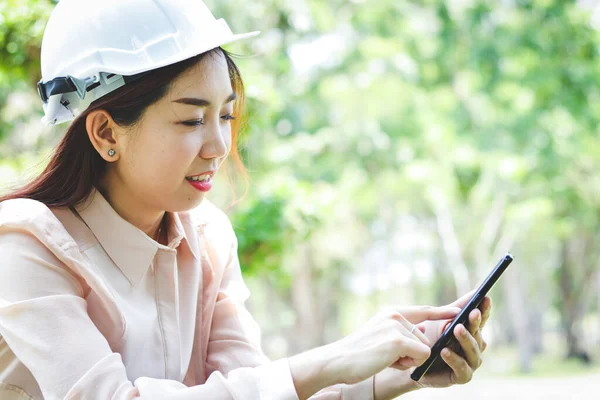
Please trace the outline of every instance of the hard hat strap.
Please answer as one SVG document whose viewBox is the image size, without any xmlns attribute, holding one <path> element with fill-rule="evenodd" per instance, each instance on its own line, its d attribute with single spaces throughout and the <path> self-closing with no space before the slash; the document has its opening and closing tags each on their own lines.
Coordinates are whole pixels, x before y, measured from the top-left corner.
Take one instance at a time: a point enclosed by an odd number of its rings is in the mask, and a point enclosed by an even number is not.
<svg viewBox="0 0 600 400">
<path fill-rule="evenodd" d="M 72 76 L 58 77 L 45 83 L 41 81 L 37 83 L 38 93 L 43 102 L 46 104 L 50 96 L 75 92 L 77 93 L 81 100 L 85 99 L 86 93 L 98 87 L 103 83 L 107 85 L 121 78 L 125 84 L 135 81 L 148 74 L 150 71 L 128 76 L 122 76 L 110 73 L 101 73 L 97 76 L 90 77 L 85 79 L 79 79 Z"/>
</svg>

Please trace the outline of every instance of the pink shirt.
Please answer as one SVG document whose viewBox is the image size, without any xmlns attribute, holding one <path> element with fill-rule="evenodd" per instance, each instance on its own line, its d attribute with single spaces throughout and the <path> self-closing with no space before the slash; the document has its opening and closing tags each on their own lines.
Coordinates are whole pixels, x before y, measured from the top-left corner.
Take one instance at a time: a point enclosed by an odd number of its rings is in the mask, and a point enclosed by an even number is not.
<svg viewBox="0 0 600 400">
<path fill-rule="evenodd" d="M 45 399 L 153 399 L 238 400 L 297 399 L 287 359 L 270 362 L 261 350 L 259 327 L 243 305 L 250 294 L 242 278 L 237 253 L 237 240 L 227 216 L 206 200 L 191 212 L 167 213 L 168 246 L 163 246 L 120 217 L 97 190 L 89 200 L 74 209 L 49 209 L 40 202 L 24 199 L 8 200 L 0 204 L 0 400 Z M 372 378 L 356 385 L 337 385 L 323 390 L 311 398 L 317 399 L 373 399 Z"/>
</svg>

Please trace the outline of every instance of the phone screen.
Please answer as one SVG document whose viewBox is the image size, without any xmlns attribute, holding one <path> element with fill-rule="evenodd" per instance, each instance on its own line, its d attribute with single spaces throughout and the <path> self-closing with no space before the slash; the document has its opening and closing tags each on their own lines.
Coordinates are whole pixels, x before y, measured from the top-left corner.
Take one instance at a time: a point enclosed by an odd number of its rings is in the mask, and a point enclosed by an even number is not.
<svg viewBox="0 0 600 400">
<path fill-rule="evenodd" d="M 468 317 L 471 311 L 478 307 L 486 295 L 503 273 L 514 258 L 511 254 L 507 253 L 498 263 L 460 312 L 447 327 L 439 339 L 432 347 L 430 357 L 421 365 L 415 369 L 411 375 L 412 380 L 418 381 L 434 364 L 440 357 L 441 350 L 446 347 L 450 347 L 456 349 L 458 343 L 453 333 L 456 326 L 460 324 L 467 326 L 468 322 Z"/>
</svg>

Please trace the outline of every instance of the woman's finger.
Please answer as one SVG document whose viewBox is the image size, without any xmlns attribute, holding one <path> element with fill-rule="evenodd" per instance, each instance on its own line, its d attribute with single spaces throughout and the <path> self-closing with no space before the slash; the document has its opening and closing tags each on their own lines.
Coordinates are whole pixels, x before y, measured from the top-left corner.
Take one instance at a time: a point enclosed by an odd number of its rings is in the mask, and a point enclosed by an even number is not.
<svg viewBox="0 0 600 400">
<path fill-rule="evenodd" d="M 400 314 L 397 319 L 400 324 L 404 329 L 402 331 L 403 334 L 411 339 L 421 342 L 428 346 L 432 345 L 429 340 L 418 327 L 419 326 L 413 324 L 405 318 L 403 314 Z"/>
<path fill-rule="evenodd" d="M 492 305 L 492 300 L 490 297 L 486 296 L 480 305 L 480 309 L 482 313 L 482 318 L 480 326 L 480 330 L 484 327 L 488 320 L 491 313 Z"/>
<path fill-rule="evenodd" d="M 399 333 L 399 343 L 402 347 L 402 355 L 414 359 L 418 366 L 429 357 L 431 350 L 429 344 L 429 342 L 419 329 L 410 322 L 400 313 L 393 313 L 392 318 L 399 323 L 396 325 Z M 425 342 L 418 338 L 415 334 L 417 331 L 425 340 Z"/>
<path fill-rule="evenodd" d="M 481 313 L 479 309 L 475 309 L 470 313 L 469 318 L 469 326 L 468 330 L 475 339 L 480 349 L 482 344 L 483 338 L 482 338 L 480 325 L 481 321 Z"/>
<path fill-rule="evenodd" d="M 412 359 L 407 357 L 402 357 L 397 361 L 389 367 L 404 371 L 416 366 L 417 366 L 416 362 Z"/>
<path fill-rule="evenodd" d="M 413 307 L 404 307 L 395 309 L 413 324 L 417 324 L 427 320 L 434 320 L 453 319 L 460 312 L 460 308 L 452 306 L 435 307 L 431 306 L 417 306 Z"/>
<path fill-rule="evenodd" d="M 475 290 L 471 290 L 471 291 L 465 294 L 458 299 L 448 305 L 448 306 L 461 308 L 465 306 L 475 293 Z"/>
<path fill-rule="evenodd" d="M 457 354 L 448 348 L 444 348 L 441 353 L 443 359 L 453 371 L 453 379 L 454 383 L 459 384 L 463 384 L 467 383 L 471 380 L 473 375 L 473 371 L 465 359 L 461 357 Z"/>
<path fill-rule="evenodd" d="M 471 368 L 471 369 L 476 370 L 482 364 L 480 346 L 470 332 L 466 329 L 464 325 L 460 324 L 454 328 L 454 334 L 462 348 L 464 352 L 466 361 Z"/>
<path fill-rule="evenodd" d="M 418 340 L 430 347 L 432 346 L 432 344 L 428 338 L 425 335 L 419 328 L 417 325 L 412 325 L 411 323 L 410 329 L 406 327 L 409 332 L 410 333 Z"/>
<path fill-rule="evenodd" d="M 409 358 L 414 360 L 415 365 L 421 365 L 428 358 L 431 353 L 431 349 L 426 345 L 422 343 L 415 338 L 405 337 L 407 336 L 403 335 L 401 346 L 402 358 Z"/>
</svg>

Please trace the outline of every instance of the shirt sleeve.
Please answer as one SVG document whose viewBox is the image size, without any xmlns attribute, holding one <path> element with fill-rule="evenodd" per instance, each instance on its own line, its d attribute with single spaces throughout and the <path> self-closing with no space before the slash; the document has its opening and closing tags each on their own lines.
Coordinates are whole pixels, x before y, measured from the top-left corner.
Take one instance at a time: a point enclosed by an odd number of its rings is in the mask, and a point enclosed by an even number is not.
<svg viewBox="0 0 600 400">
<path fill-rule="evenodd" d="M 256 366 L 262 366 L 270 369 L 270 373 L 259 376 L 257 380 L 257 387 L 260 393 L 267 394 L 265 398 L 288 399 L 298 400 L 287 358 L 271 363 L 262 351 L 260 343 L 260 328 L 245 306 L 245 302 L 250 297 L 250 292 L 245 283 L 242 275 L 237 252 L 237 240 L 232 229 L 233 243 L 230 255 L 224 271 L 223 276 L 214 311 L 208 347 L 207 366 L 208 373 L 215 372 L 227 374 L 241 367 Z M 373 377 L 355 385 L 346 385 L 340 384 L 326 388 L 311 397 L 311 400 L 373 400 Z"/>
<path fill-rule="evenodd" d="M 196 399 L 219 400 L 281 400 L 298 398 L 292 389 L 290 372 L 286 361 L 268 362 L 255 367 L 236 368 L 225 375 L 217 371 L 202 385 L 188 387 L 179 381 L 141 377 L 132 382 L 128 379 L 126 369 L 119 354 L 112 351 L 105 337 L 100 333 L 87 313 L 86 292 L 89 288 L 73 268 L 81 257 L 74 242 L 58 244 L 52 241 L 52 231 L 43 226 L 30 230 L 0 225 L 0 335 L 23 364 L 29 369 L 36 380 L 45 399 L 101 399 L 122 400 L 136 398 L 144 400 L 179 400 Z M 214 332 L 228 332 L 223 326 Z M 280 381 L 288 382 L 279 386 L 272 383 Z M 212 358 L 213 362 L 218 359 L 215 352 Z"/>
</svg>

